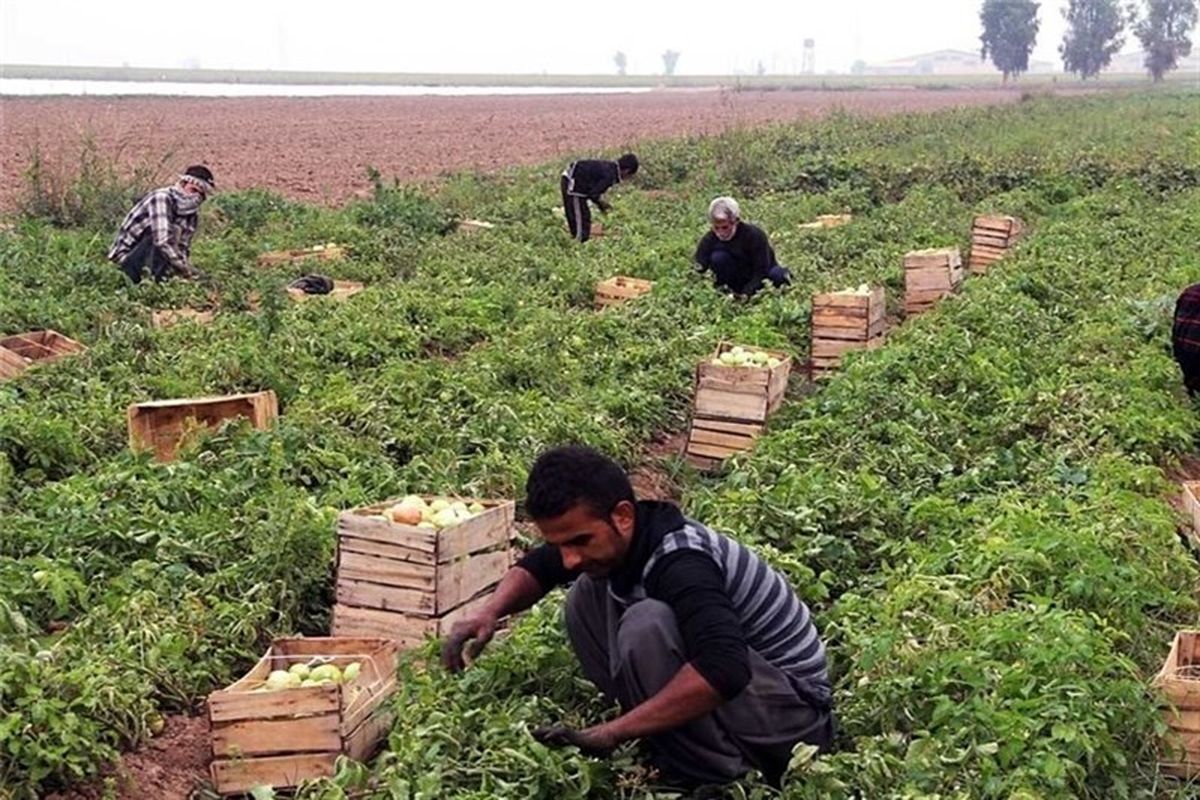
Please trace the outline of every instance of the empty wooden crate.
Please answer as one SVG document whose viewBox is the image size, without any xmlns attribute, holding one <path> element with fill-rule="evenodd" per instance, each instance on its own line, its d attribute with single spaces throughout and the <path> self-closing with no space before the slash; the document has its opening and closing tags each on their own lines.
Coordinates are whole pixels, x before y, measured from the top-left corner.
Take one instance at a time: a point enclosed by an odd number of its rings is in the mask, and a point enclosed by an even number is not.
<svg viewBox="0 0 1200 800">
<path fill-rule="evenodd" d="M 178 449 L 190 434 L 197 430 L 215 429 L 225 421 L 238 418 L 246 418 L 254 428 L 265 429 L 278 417 L 278 403 L 274 391 L 266 390 L 261 392 L 233 395 L 156 401 L 130 405 L 127 412 L 130 447 L 135 450 L 153 450 L 158 461 L 174 460 Z"/>
<path fill-rule="evenodd" d="M 35 364 L 50 363 L 59 359 L 86 351 L 86 347 L 78 342 L 53 330 L 39 330 L 0 338 L 0 379 L 13 378 Z"/>
<path fill-rule="evenodd" d="M 814 221 L 800 225 L 800 229 L 822 229 L 842 226 L 851 222 L 852 218 L 852 214 L 826 214 L 822 215 L 818 215 Z"/>
<path fill-rule="evenodd" d="M 1162 694 L 1170 707 L 1164 710 L 1164 717 L 1168 730 L 1164 737 L 1160 765 L 1165 772 L 1186 778 L 1200 777 L 1200 631 L 1185 630 L 1177 633 L 1163 667 L 1152 683 Z"/>
<path fill-rule="evenodd" d="M 1003 258 L 1019 237 L 1024 227 L 1018 218 L 1010 216 L 981 215 L 976 217 L 973 222 L 969 260 L 969 271 L 978 274 L 985 274 L 991 265 Z"/>
<path fill-rule="evenodd" d="M 259 265 L 264 267 L 277 266 L 310 259 L 329 260 L 336 260 L 344 258 L 346 254 L 345 248 L 339 245 L 331 243 L 326 245 L 316 245 L 312 247 L 265 252 L 259 255 L 257 260 Z"/>
<path fill-rule="evenodd" d="M 397 641 L 404 647 L 419 645 L 427 635 L 444 635 L 455 621 L 483 602 L 511 565 L 515 507 L 511 501 L 463 500 L 481 505 L 483 510 L 463 522 L 439 529 L 395 522 L 384 514 L 398 501 L 390 501 L 341 513 L 337 522 L 336 595 L 332 629 L 335 636 L 381 636 Z"/>
<path fill-rule="evenodd" d="M 286 290 L 290 298 L 295 301 L 303 301 L 313 298 L 329 298 L 340 301 L 360 292 L 365 288 L 363 283 L 352 281 L 334 280 L 334 286 L 330 292 L 322 294 L 309 294 L 298 288 L 290 287 Z"/>
<path fill-rule="evenodd" d="M 931 308 L 942 298 L 958 291 L 963 281 L 963 267 L 960 253 L 957 248 L 917 250 L 904 256 L 905 292 L 905 310 L 908 315 L 918 314 Z"/>
<path fill-rule="evenodd" d="M 856 350 L 871 349 L 882 343 L 886 325 L 885 291 L 882 286 L 870 287 L 865 286 L 859 289 L 817 294 L 812 298 L 811 357 L 814 375 L 820 377 L 840 367 L 845 353 Z"/>
<path fill-rule="evenodd" d="M 626 276 L 616 276 L 597 283 L 595 287 L 595 303 L 598 308 L 621 304 L 651 292 L 654 284 L 650 281 Z"/>
<path fill-rule="evenodd" d="M 212 755 L 210 774 L 215 787 L 220 794 L 241 794 L 260 784 L 278 788 L 296 787 L 301 781 L 333 775 L 337 758 L 343 754 L 361 762 L 370 757 L 392 724 L 393 716 L 387 702 L 396 689 L 397 646 L 392 641 L 376 638 L 325 638 L 279 638 L 246 675 L 225 689 L 210 693 L 207 704 Z M 268 690 L 265 683 L 272 670 L 287 670 L 295 664 L 332 664 L 341 670 L 352 663 L 359 663 L 358 675 L 341 683 Z"/>
<path fill-rule="evenodd" d="M 151 319 L 153 327 L 160 328 L 168 328 L 184 322 L 193 322 L 199 325 L 210 325 L 216 315 L 214 311 L 204 311 L 188 308 L 179 308 L 153 311 Z"/>
</svg>

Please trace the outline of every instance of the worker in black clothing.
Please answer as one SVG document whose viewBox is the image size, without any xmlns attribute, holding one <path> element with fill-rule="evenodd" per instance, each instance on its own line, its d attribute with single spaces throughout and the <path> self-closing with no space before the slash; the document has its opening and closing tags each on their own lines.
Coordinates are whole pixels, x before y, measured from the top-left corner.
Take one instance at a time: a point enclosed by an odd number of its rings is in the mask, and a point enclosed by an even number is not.
<svg viewBox="0 0 1200 800">
<path fill-rule="evenodd" d="M 616 161 L 598 160 L 579 160 L 571 163 L 562 173 L 560 184 L 566 219 L 571 236 L 581 242 L 586 242 L 590 236 L 591 216 L 588 201 L 595 203 L 602 212 L 606 212 L 611 208 L 601 197 L 613 185 L 631 177 L 638 171 L 639 163 L 637 156 L 628 152 Z"/>
<path fill-rule="evenodd" d="M 711 230 L 700 240 L 694 258 L 698 271 L 712 270 L 716 286 L 738 295 L 751 296 L 759 290 L 765 280 L 777 287 L 790 284 L 790 272 L 777 263 L 775 253 L 765 232 L 756 226 L 740 220 L 740 207 L 732 197 L 717 197 L 710 204 L 708 214 Z"/>
</svg>

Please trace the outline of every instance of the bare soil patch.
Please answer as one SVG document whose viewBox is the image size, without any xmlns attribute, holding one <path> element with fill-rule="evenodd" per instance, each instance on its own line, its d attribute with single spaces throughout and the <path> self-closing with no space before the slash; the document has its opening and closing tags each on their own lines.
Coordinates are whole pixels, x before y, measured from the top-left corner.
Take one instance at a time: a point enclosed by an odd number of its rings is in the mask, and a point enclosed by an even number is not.
<svg viewBox="0 0 1200 800">
<path fill-rule="evenodd" d="M 1019 89 L 990 89 L 814 91 L 659 90 L 637 94 L 434 97 L 231 98 L 141 97 L 0 97 L 0 210 L 11 210 L 22 186 L 21 178 L 36 144 L 50 163 L 77 164 L 82 138 L 90 136 L 103 154 L 112 154 L 127 164 L 155 164 L 165 157 L 171 170 L 199 161 L 213 168 L 220 188 L 262 187 L 299 200 L 336 205 L 368 189 L 367 165 L 404 182 L 420 181 L 458 170 L 491 171 L 622 146 L 653 138 L 714 134 L 730 128 L 819 118 L 835 110 L 874 115 L 1015 102 L 1022 95 Z"/>
</svg>

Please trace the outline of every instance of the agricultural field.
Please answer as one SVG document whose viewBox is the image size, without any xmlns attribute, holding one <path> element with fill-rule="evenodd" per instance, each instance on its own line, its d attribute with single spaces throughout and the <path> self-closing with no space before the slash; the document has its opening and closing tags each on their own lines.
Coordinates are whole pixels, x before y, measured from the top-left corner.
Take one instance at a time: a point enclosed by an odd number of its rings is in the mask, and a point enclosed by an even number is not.
<svg viewBox="0 0 1200 800">
<path fill-rule="evenodd" d="M 546 445 L 583 440 L 635 466 L 687 421 L 695 365 L 724 340 L 808 355 L 811 293 L 881 282 L 895 326 L 883 348 L 852 356 L 842 372 L 813 388 L 798 375 L 754 450 L 705 475 L 668 456 L 655 467 L 691 514 L 754 545 L 791 578 L 828 640 L 840 728 L 836 752 L 819 758 L 798 749 L 781 793 L 751 778 L 737 790 L 742 798 L 1184 798 L 1194 790 L 1159 773 L 1160 701 L 1149 687 L 1177 629 L 1196 624 L 1198 571 L 1170 501 L 1200 429 L 1169 352 L 1170 311 L 1179 288 L 1200 278 L 1200 96 L 1174 89 L 873 118 L 840 113 L 822 121 L 645 144 L 637 184 L 616 190 L 604 235 L 581 247 L 569 240 L 558 215 L 557 162 L 490 175 L 456 174 L 420 190 L 378 178 L 372 195 L 329 210 L 256 189 L 219 194 L 207 207 L 192 256 L 213 284 L 129 285 L 103 255 L 128 197 L 103 169 L 35 206 L 70 226 L 24 217 L 0 235 L 0 335 L 53 327 L 90 349 L 0 385 L 0 797 L 23 800 L 105 779 L 112 796 L 130 796 L 108 766 L 121 752 L 153 741 L 164 716 L 196 712 L 206 695 L 244 673 L 276 636 L 329 632 L 335 520 L 337 511 L 415 492 L 518 499 L 529 462 Z M 561 629 L 561 599 L 548 598 L 458 677 L 434 666 L 432 645 L 402 660 L 393 727 L 378 758 L 303 789 L 303 798 L 344 798 L 676 798 L 640 769 L 632 746 L 602 762 L 537 744 L 528 730 L 549 720 L 595 720 L 611 712 L 578 671 Z M 744 215 L 768 229 L 795 285 L 732 303 L 688 268 L 710 197 L 727 192 L 742 200 Z M 236 424 L 192 443 L 168 466 L 127 448 L 125 407 L 134 401 L 266 390 L 279 396 L 280 419 L 267 431 Z M 967 245 L 974 214 L 1017 214 L 1030 229 L 1014 253 L 932 311 L 903 321 L 901 257 L 913 249 Z M 347 301 L 290 303 L 280 288 L 295 272 L 254 266 L 260 252 L 332 241 L 351 255 L 320 270 L 367 286 Z M 594 283 L 619 273 L 655 281 L 652 294 L 598 314 L 592 307 Z M 212 325 L 151 326 L 152 310 L 185 307 L 217 311 Z M 799 228 L 818 214 L 853 212 L 853 223 L 824 231 Z M 488 219 L 496 227 L 471 235 L 454 232 L 457 218 Z"/>
</svg>

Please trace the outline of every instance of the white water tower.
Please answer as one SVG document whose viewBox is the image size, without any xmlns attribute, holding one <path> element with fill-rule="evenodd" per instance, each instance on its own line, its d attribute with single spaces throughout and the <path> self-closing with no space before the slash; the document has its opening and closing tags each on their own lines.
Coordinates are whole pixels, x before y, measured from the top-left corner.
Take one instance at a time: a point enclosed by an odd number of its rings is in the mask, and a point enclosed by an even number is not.
<svg viewBox="0 0 1200 800">
<path fill-rule="evenodd" d="M 801 64 L 801 74 L 815 74 L 815 40 L 811 38 L 806 38 L 803 43 L 802 59 Z"/>
</svg>

